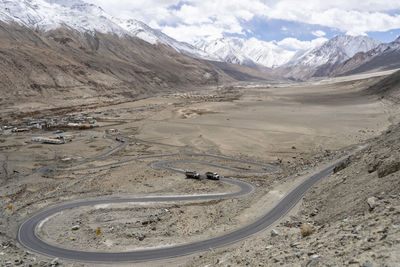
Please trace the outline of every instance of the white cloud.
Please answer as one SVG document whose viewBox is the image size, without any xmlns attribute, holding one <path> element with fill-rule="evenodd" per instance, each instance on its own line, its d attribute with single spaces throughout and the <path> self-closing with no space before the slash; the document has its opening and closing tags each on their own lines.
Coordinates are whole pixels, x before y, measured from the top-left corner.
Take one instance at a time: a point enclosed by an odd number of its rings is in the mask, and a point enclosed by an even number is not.
<svg viewBox="0 0 400 267">
<path fill-rule="evenodd" d="M 178 40 L 189 43 L 194 40 L 198 40 L 210 36 L 214 36 L 219 38 L 223 36 L 224 29 L 214 25 L 210 24 L 205 24 L 203 25 L 194 25 L 188 26 L 184 25 L 180 25 L 176 27 L 172 27 L 168 26 L 163 28 L 163 32 L 168 35 L 172 36 Z"/>
<path fill-rule="evenodd" d="M 386 31 L 400 27 L 400 15 L 390 15 L 384 11 L 400 10 L 400 1 L 394 1 L 390 0 L 382 1 L 360 1 L 348 0 L 326 1 L 308 0 L 299 5 L 297 1 L 293 0 L 284 0 L 282 1 L 275 1 L 270 7 L 271 11 L 267 14 L 267 18 L 282 19 L 311 24 L 315 24 L 335 28 L 345 32 L 351 32 L 354 34 L 362 34 L 368 31 Z"/>
<path fill-rule="evenodd" d="M 317 37 L 322 37 L 326 35 L 326 33 L 325 32 L 320 30 L 315 30 L 317 31 L 313 31 L 312 34 Z"/>
<path fill-rule="evenodd" d="M 276 43 L 278 44 L 277 45 L 285 49 L 292 50 L 307 50 L 321 45 L 327 41 L 329 39 L 323 38 L 319 38 L 309 41 L 301 41 L 295 38 L 286 38 Z"/>
<path fill-rule="evenodd" d="M 83 0 L 102 7 L 113 16 L 123 18 L 133 18 L 144 22 L 151 26 L 159 29 L 177 39 L 181 41 L 188 41 L 192 42 L 202 34 L 216 34 L 224 33 L 243 34 L 248 30 L 243 28 L 242 23 L 251 20 L 256 16 L 260 17 L 267 13 L 269 9 L 262 1 L 258 0 L 245 1 L 241 0 L 194 0 L 190 1 L 170 0 L 116 0 L 112 1 L 106 0 Z"/>
<path fill-rule="evenodd" d="M 116 17 L 137 19 L 146 23 L 153 27 L 160 29 L 164 32 L 181 41 L 193 42 L 195 39 L 214 34 L 218 36 L 227 33 L 243 34 L 248 30 L 243 28 L 244 22 L 248 22 L 255 18 L 267 20 L 272 19 L 278 19 L 330 27 L 352 35 L 364 34 L 369 31 L 387 31 L 400 28 L 400 16 L 387 11 L 400 10 L 400 1 L 396 0 L 338 0 L 334 1 L 318 0 L 309 0 L 300 2 L 296 0 L 177 0 L 83 0 L 99 5 Z M 324 31 L 313 32 L 316 37 L 325 37 Z M 301 46 L 293 41 L 292 46 Z M 283 31 L 286 27 L 281 27 Z"/>
</svg>

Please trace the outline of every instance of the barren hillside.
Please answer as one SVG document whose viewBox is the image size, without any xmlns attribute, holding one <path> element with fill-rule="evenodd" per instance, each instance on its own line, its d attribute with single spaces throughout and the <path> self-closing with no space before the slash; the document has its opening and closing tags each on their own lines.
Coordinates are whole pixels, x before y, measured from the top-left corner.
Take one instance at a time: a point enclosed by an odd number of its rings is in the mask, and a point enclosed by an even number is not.
<svg viewBox="0 0 400 267">
<path fill-rule="evenodd" d="M 152 45 L 134 37 L 126 36 L 122 38 L 115 36 L 98 33 L 94 35 L 77 33 L 66 28 L 44 33 L 36 32 L 29 29 L 15 25 L 0 24 L 0 95 L 2 107 L 16 103 L 25 103 L 24 99 L 28 99 L 32 108 L 36 102 L 57 105 L 73 105 L 82 103 L 129 99 L 180 90 L 190 90 L 197 87 L 221 84 L 243 79 L 263 79 L 264 74 L 260 71 L 243 67 L 232 72 L 226 67 L 228 75 L 220 68 L 207 62 L 183 55 L 164 45 Z"/>
<path fill-rule="evenodd" d="M 221 74 L 214 68 L 202 62 L 179 54 L 164 46 L 152 46 L 138 39 L 128 37 L 121 39 L 114 36 L 100 34 L 83 36 L 77 33 L 67 30 L 58 30 L 41 35 L 30 30 L 16 26 L 1 25 L 0 32 L 0 70 L 1 75 L 0 84 L 0 91 L 3 101 L 21 100 L 28 97 L 31 101 L 36 98 L 67 100 L 69 99 L 99 97 L 111 98 L 125 96 L 144 96 L 169 88 L 200 85 L 215 84 Z"/>
<path fill-rule="evenodd" d="M 398 103 L 400 100 L 400 71 L 398 71 L 387 77 L 375 84 L 369 87 L 366 91 L 367 93 L 377 95 L 383 98 L 387 98 Z"/>
</svg>

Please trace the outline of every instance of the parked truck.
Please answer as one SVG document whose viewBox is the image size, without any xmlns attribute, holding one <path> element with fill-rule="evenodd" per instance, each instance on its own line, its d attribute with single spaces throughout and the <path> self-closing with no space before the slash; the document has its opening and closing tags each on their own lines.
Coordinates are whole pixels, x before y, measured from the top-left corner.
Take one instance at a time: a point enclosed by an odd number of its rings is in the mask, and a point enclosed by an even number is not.
<svg viewBox="0 0 400 267">
<path fill-rule="evenodd" d="M 185 172 L 186 178 L 196 179 L 200 179 L 200 174 L 196 171 L 187 171 Z"/>
<path fill-rule="evenodd" d="M 219 174 L 215 172 L 206 172 L 206 175 L 207 179 L 215 180 L 219 180 L 220 178 Z"/>
</svg>

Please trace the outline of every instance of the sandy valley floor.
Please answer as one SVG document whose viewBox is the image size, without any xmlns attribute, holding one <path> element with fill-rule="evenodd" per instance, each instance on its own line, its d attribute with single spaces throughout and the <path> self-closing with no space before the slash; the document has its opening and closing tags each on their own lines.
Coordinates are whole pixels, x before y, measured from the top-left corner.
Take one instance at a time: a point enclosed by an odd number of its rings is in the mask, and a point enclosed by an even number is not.
<svg viewBox="0 0 400 267">
<path fill-rule="evenodd" d="M 24 262 L 40 266 L 53 260 L 43 256 L 26 254 L 15 238 L 19 224 L 31 214 L 47 206 L 73 200 L 132 195 L 189 194 L 234 191 L 235 187 L 217 182 L 187 180 L 182 176 L 165 170 L 161 171 L 152 168 L 153 159 L 134 160 L 139 156 L 178 153 L 205 153 L 222 155 L 254 162 L 271 163 L 281 168 L 279 172 L 269 175 L 252 175 L 223 170 L 214 170 L 225 176 L 242 179 L 254 185 L 256 189 L 254 194 L 238 199 L 216 201 L 150 205 L 97 207 L 80 210 L 71 210 L 64 214 L 59 214 L 42 224 L 38 232 L 45 240 L 63 247 L 94 251 L 115 251 L 180 243 L 202 239 L 224 233 L 252 221 L 264 213 L 307 174 L 322 164 L 340 156 L 344 151 L 385 131 L 389 125 L 399 122 L 400 109 L 386 100 L 364 94 L 362 90 L 375 82 L 379 78 L 369 78 L 364 80 L 334 81 L 310 84 L 254 85 L 156 97 L 143 100 L 74 111 L 65 110 L 65 114 L 71 113 L 83 113 L 97 120 L 100 127 L 88 130 L 71 130 L 67 132 L 75 137 L 71 143 L 58 146 L 32 143 L 30 137 L 53 134 L 39 130 L 22 133 L 3 133 L 0 137 L 0 201 L 1 214 L 0 227 L 0 265 L 23 258 Z M 117 136 L 126 140 L 126 146 L 112 155 L 77 165 L 76 162 L 99 155 L 118 145 Z M 161 265 L 191 264 L 200 258 L 198 254 L 183 258 L 155 263 Z M 66 164 L 66 161 L 75 165 L 44 174 L 35 171 L 44 166 Z M 194 164 L 187 166 L 177 163 L 173 167 L 184 169 L 195 169 L 203 173 L 210 168 Z M 26 117 L 27 121 L 52 117 L 48 112 L 44 111 Z M 251 166 L 237 166 L 233 163 L 218 159 L 220 165 L 244 168 Z M 124 160 L 132 160 L 109 168 L 100 166 Z M 105 131 L 112 128 L 117 129 L 119 133 L 105 135 Z M 104 231 L 99 238 L 94 234 L 99 226 Z M 9 124 L 17 126 L 19 120 L 10 118 Z M 168 158 L 174 160 L 188 158 L 182 155 Z M 80 266 L 67 261 L 59 261 L 68 266 Z M 71 229 L 78 224 L 80 229 Z M 204 257 L 214 257 L 208 253 Z M 228 247 L 224 253 L 230 253 Z M 269 232 L 262 235 L 270 236 Z"/>
</svg>

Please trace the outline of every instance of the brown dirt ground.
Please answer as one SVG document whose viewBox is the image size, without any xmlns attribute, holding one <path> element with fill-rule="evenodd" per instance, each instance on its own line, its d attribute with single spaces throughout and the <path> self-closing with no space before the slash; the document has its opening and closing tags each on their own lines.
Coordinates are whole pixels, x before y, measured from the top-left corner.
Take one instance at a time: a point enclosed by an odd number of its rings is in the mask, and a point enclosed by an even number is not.
<svg viewBox="0 0 400 267">
<path fill-rule="evenodd" d="M 230 191 L 231 188 L 207 182 L 194 183 L 167 171 L 158 171 L 151 168 L 152 160 L 143 160 L 109 168 L 69 172 L 55 172 L 43 176 L 33 171 L 40 166 L 59 163 L 65 156 L 77 160 L 97 155 L 119 143 L 103 138 L 105 129 L 116 128 L 128 144 L 124 149 L 107 158 L 76 167 L 96 166 L 145 155 L 187 152 L 221 154 L 235 158 L 264 163 L 273 162 L 281 167 L 281 171 L 273 175 L 243 175 L 217 170 L 223 175 L 230 175 L 251 182 L 257 189 L 253 195 L 236 200 L 185 204 L 153 206 L 150 210 L 139 207 L 116 207 L 112 209 L 69 211 L 67 225 L 58 225 L 65 217 L 59 215 L 44 224 L 42 229 L 53 238 L 51 242 L 62 243 L 66 247 L 85 246 L 92 250 L 106 250 L 111 243 L 129 247 L 149 246 L 160 243 L 161 237 L 165 243 L 179 242 L 182 238 L 200 239 L 239 227 L 255 219 L 305 176 L 309 172 L 322 164 L 340 156 L 347 148 L 380 135 L 390 125 L 399 121 L 399 107 L 384 100 L 362 94 L 362 90 L 376 80 L 367 79 L 315 84 L 241 87 L 237 89 L 237 98 L 233 101 L 231 92 L 227 93 L 227 98 L 190 98 L 171 95 L 92 109 L 84 111 L 89 115 L 105 122 L 100 128 L 75 132 L 76 138 L 72 143 L 60 146 L 39 145 L 29 142 L 32 135 L 48 134 L 42 132 L 0 135 L 1 178 L 0 195 L 1 204 L 0 241 L 4 244 L 0 250 L 2 263 L 21 259 L 30 264 L 42 266 L 52 261 L 44 256 L 27 254 L 15 240 L 18 226 L 26 217 L 44 207 L 66 201 L 122 195 L 155 194 L 188 194 Z M 295 256 L 287 258 L 283 256 L 289 249 L 283 241 L 287 236 L 301 244 L 295 246 L 304 248 L 305 252 L 299 256 L 301 264 L 325 257 L 328 263 L 333 255 L 313 250 L 311 254 L 306 251 L 317 236 L 312 235 L 306 240 L 298 238 L 298 228 L 279 226 L 280 235 L 272 241 L 268 231 L 228 248 L 153 264 L 168 265 L 216 265 L 217 261 L 223 265 L 245 265 L 249 258 L 257 261 L 248 261 L 250 265 L 257 264 L 295 262 Z M 346 203 L 352 204 L 352 198 L 342 198 L 329 188 L 335 189 L 328 178 L 326 186 L 323 182 L 306 196 L 304 204 L 292 212 L 299 219 L 290 219 L 293 223 L 309 221 L 319 230 L 328 220 L 332 225 L 349 213 L 346 209 Z M 171 211 L 162 218 L 168 226 L 156 222 L 151 226 L 133 228 L 121 226 L 129 219 L 127 212 L 134 211 L 134 218 L 146 218 L 160 214 L 164 208 Z M 112 214 L 112 220 L 99 223 L 106 229 L 113 227 L 113 232 L 106 232 L 101 242 L 90 238 L 92 233 L 91 229 L 97 226 L 96 218 Z M 81 235 L 73 241 L 64 239 L 70 237 L 72 224 L 82 217 Z M 317 208 L 319 212 L 311 219 L 303 214 Z M 364 190 L 359 204 L 365 203 L 363 198 L 376 193 Z M 337 198 L 337 204 L 331 204 L 326 199 Z M 353 218 L 362 221 L 369 213 Z M 219 90 L 205 92 L 221 96 Z M 362 256 L 363 260 L 373 260 L 372 256 Z M 181 117 L 188 110 L 194 115 Z M 65 260 L 65 265 L 80 265 Z M 141 235 L 147 236 L 141 241 L 137 239 Z M 6 208 L 13 204 L 12 211 Z M 343 250 L 344 255 L 349 255 L 347 250 Z M 335 179 L 344 178 L 336 174 Z M 385 195 L 382 201 L 390 197 Z M 134 245 L 128 242 L 133 239 Z"/>
</svg>

